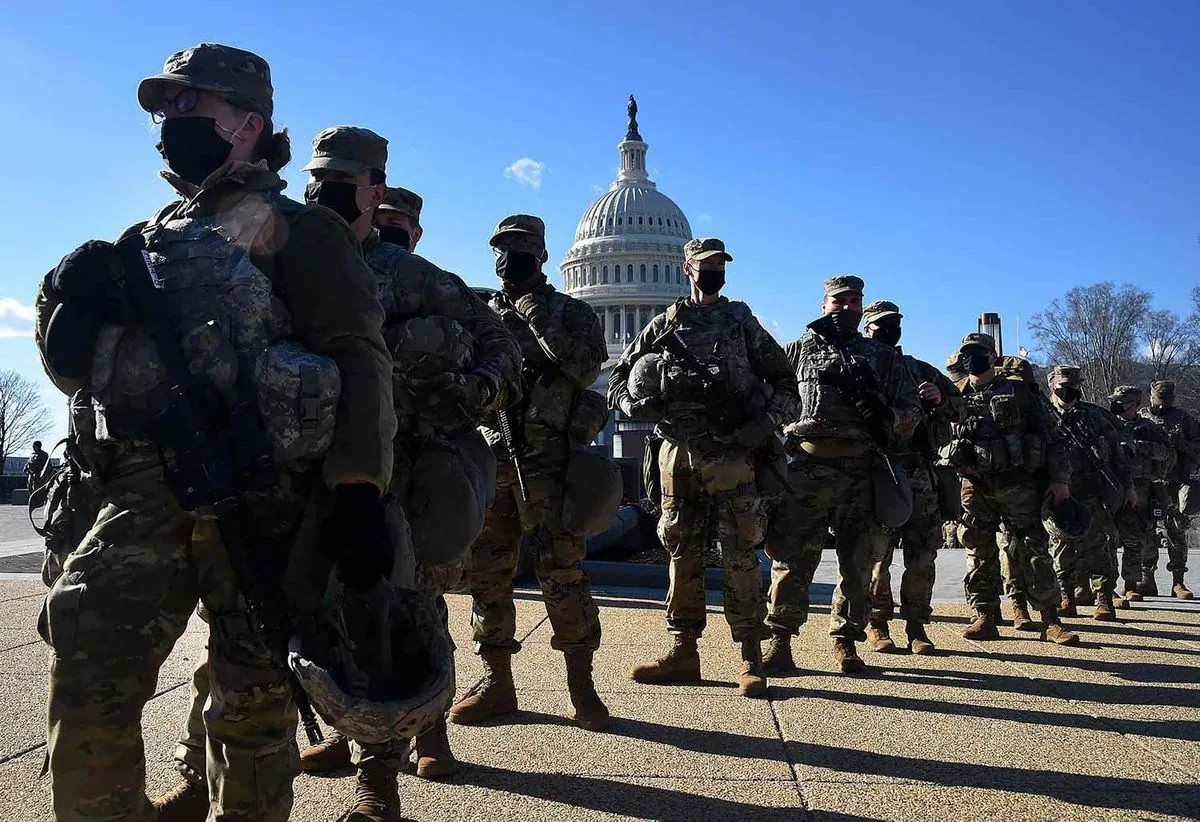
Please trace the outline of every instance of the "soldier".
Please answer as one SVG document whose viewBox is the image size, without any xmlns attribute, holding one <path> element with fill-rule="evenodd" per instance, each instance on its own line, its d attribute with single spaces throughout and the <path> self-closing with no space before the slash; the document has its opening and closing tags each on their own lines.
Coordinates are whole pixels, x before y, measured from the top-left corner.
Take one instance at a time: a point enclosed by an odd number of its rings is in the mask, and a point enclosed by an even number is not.
<svg viewBox="0 0 1200 822">
<path fill-rule="evenodd" d="M 654 317 L 624 352 L 609 380 L 609 405 L 632 418 L 653 421 L 663 439 L 658 456 L 662 495 L 659 535 L 671 558 L 671 583 L 666 600 L 667 622 L 674 643 L 665 658 L 633 667 L 632 679 L 648 683 L 697 682 L 701 677 L 697 643 L 706 625 L 704 582 L 706 547 L 714 536 L 719 541 L 725 574 L 724 609 L 734 642 L 741 646 L 742 667 L 738 680 L 740 693 L 748 698 L 765 696 L 767 683 L 762 668 L 762 582 L 755 551 L 762 538 L 764 519 L 756 485 L 754 454 L 795 411 L 797 396 L 794 376 L 778 343 L 763 329 L 746 304 L 721 297 L 727 263 L 733 259 L 719 238 L 690 239 L 683 248 L 691 295 L 678 300 L 664 313 Z M 661 374 L 653 390 L 645 391 L 635 384 L 634 373 L 658 363 Z"/>
<path fill-rule="evenodd" d="M 1200 464 L 1200 424 L 1192 415 L 1175 405 L 1175 383 L 1171 381 L 1155 381 L 1150 386 L 1151 403 L 1149 407 L 1141 409 L 1140 415 L 1164 427 L 1177 453 L 1174 469 L 1155 488 L 1157 498 L 1155 508 L 1164 512 L 1155 525 L 1160 543 L 1168 553 L 1168 568 L 1173 578 L 1172 594 L 1178 599 L 1192 599 L 1192 593 L 1185 584 L 1187 549 L 1187 532 L 1190 525 L 1190 517 L 1180 509 L 1180 489 L 1183 484 L 1190 483 Z M 1145 596 L 1158 596 L 1154 578 L 1159 552 L 1155 545 L 1143 558 L 1143 581 L 1138 590 Z"/>
<path fill-rule="evenodd" d="M 873 602 L 867 633 L 868 646 L 877 652 L 891 653 L 898 650 L 888 631 L 888 622 L 894 614 L 890 569 L 897 542 L 902 547 L 904 568 L 900 592 L 901 599 L 900 614 L 906 621 L 906 631 L 910 650 L 917 654 L 931 654 L 935 649 L 925 630 L 931 616 L 937 552 L 942 537 L 938 482 L 933 469 L 938 449 L 948 440 L 949 424 L 958 418 L 959 392 L 952 382 L 932 365 L 902 352 L 900 345 L 902 315 L 897 305 L 889 301 L 874 301 L 864 309 L 863 322 L 866 335 L 877 342 L 893 347 L 900 355 L 899 361 L 915 382 L 921 399 L 922 418 L 911 438 L 898 443 L 896 450 L 898 461 L 908 474 L 913 494 L 913 511 L 907 522 L 898 529 L 889 529 L 887 551 L 874 565 L 871 588 Z"/>
<path fill-rule="evenodd" d="M 1118 537 L 1112 514 L 1125 506 L 1136 506 L 1137 499 L 1130 477 L 1130 466 L 1121 447 L 1121 438 L 1111 413 L 1097 405 L 1082 400 L 1081 371 L 1078 367 L 1057 365 L 1050 369 L 1047 379 L 1051 403 L 1059 420 L 1059 427 L 1070 434 L 1062 439 L 1070 466 L 1070 495 L 1089 511 L 1091 524 L 1086 534 L 1077 540 L 1060 537 L 1055 529 L 1047 525 L 1050 536 L 1049 544 L 1062 594 L 1059 616 L 1077 616 L 1075 592 L 1076 584 L 1084 584 L 1076 565 L 1090 573 L 1095 600 L 1094 620 L 1116 621 L 1114 597 L 1117 573 L 1116 546 Z"/>
<path fill-rule="evenodd" d="M 977 333 L 965 335 L 960 351 L 966 358 L 967 377 L 957 384 L 963 396 L 962 419 L 952 427 L 953 439 L 942 451 L 943 458 L 958 469 L 963 478 L 961 497 L 963 510 L 958 536 L 967 553 L 967 571 L 964 583 L 969 604 L 975 609 L 976 617 L 963 634 L 968 639 L 988 640 L 998 638 L 996 617 L 999 611 L 1000 577 L 996 531 L 1003 522 L 1008 532 L 1015 572 L 1025 583 L 1027 600 L 1039 610 L 1044 624 L 1043 638 L 1061 644 L 1078 644 L 1078 636 L 1064 629 L 1057 614 L 1057 583 L 1048 547 L 1048 537 L 1041 520 L 1043 495 L 1039 494 L 1038 472 L 1045 469 L 1051 481 L 1043 496 L 1057 505 L 1069 498 L 1070 472 L 1052 423 L 1038 403 L 1028 382 L 998 377 L 995 367 L 997 358 L 994 340 L 987 334 Z"/>
<path fill-rule="evenodd" d="M 766 658 L 768 673 L 793 670 L 790 641 L 807 619 L 811 583 L 829 531 L 833 533 L 840 571 L 829 619 L 834 657 L 843 673 L 863 673 L 866 669 L 854 645 L 864 639 L 871 606 L 871 573 L 874 560 L 885 552 L 887 538 L 872 505 L 876 494 L 895 496 L 886 454 L 894 441 L 909 441 L 921 417 L 920 399 L 913 379 L 894 347 L 861 335 L 857 327 L 862 317 L 863 280 L 855 275 L 835 276 L 824 282 L 823 318 L 809 325 L 809 330 L 785 349 L 800 384 L 801 416 L 785 426 L 790 491 L 773 517 L 765 548 L 773 563 L 767 622 L 772 635 Z M 883 471 L 888 487 L 873 487 L 872 472 Z"/>
<path fill-rule="evenodd" d="M 420 216 L 424 200 L 416 193 L 401 187 L 389 187 L 384 201 L 375 212 L 374 223 L 381 240 L 398 246 L 410 252 L 415 252 L 416 245 L 423 235 L 423 230 L 420 224 Z"/>
<path fill-rule="evenodd" d="M 322 478 L 333 490 L 333 514 L 326 526 L 344 535 L 334 548 L 342 581 L 353 590 L 368 590 L 391 573 L 392 553 L 381 496 L 390 478 L 395 427 L 388 355 L 381 333 L 383 315 L 372 276 L 359 256 L 353 233 L 333 212 L 285 199 L 279 171 L 291 156 L 286 132 L 274 132 L 270 67 L 256 54 L 222 45 L 202 44 L 168 57 L 162 74 L 141 81 L 137 101 L 162 125 L 160 151 L 172 171 L 164 175 L 181 197 L 123 236 L 129 242 L 140 232 L 171 306 L 176 327 L 188 342 L 191 371 L 224 396 L 252 389 L 259 403 L 272 396 L 276 405 L 262 415 L 280 476 L 276 487 L 242 497 L 260 531 L 262 557 L 287 557 L 313 488 Z M 140 326 L 124 327 L 113 290 L 111 245 L 92 243 L 70 256 L 44 281 L 38 301 L 38 344 L 52 379 L 68 393 L 87 392 L 99 418 L 76 420 L 81 446 L 100 475 L 100 514 L 48 595 L 41 621 L 42 635 L 51 646 L 48 755 L 54 813 L 58 820 L 162 819 L 145 794 L 141 716 L 164 662 L 200 600 L 209 616 L 209 700 L 203 716 L 208 748 L 202 813 L 229 820 L 287 820 L 291 812 L 297 716 L 280 653 L 252 624 L 210 508 L 184 511 L 163 475 L 163 442 L 149 442 L 131 409 L 156 409 L 165 389 L 154 350 L 138 345 Z M 92 367 L 48 319 L 58 305 L 78 321 L 76 346 L 88 351 Z M 263 369 L 233 384 L 231 362 L 261 353 Z M 88 379 L 109 368 L 114 379 Z M 67 374 L 58 363 L 83 365 Z M 248 287 L 228 290 L 231 277 Z"/>
<path fill-rule="evenodd" d="M 41 485 L 43 476 L 49 463 L 49 455 L 43 450 L 41 441 L 33 441 L 32 446 L 32 452 L 27 462 L 25 469 L 27 480 L 27 489 L 31 492 Z"/>
<path fill-rule="evenodd" d="M 583 411 L 601 398 L 587 391 L 599 374 L 607 352 L 600 320 L 586 303 L 558 292 L 548 283 L 542 267 L 548 258 L 542 219 L 517 213 L 501 220 L 491 238 L 501 288 L 490 304 L 518 340 L 524 359 L 524 401 L 506 408 L 504 424 L 492 418 L 482 429 L 498 461 L 495 501 L 488 513 L 482 534 L 471 550 L 466 578 L 473 602 L 471 624 L 477 652 L 482 658 L 486 674 L 481 688 L 451 707 L 450 720 L 458 724 L 473 724 L 518 710 L 510 659 L 521 647 L 516 637 L 513 579 L 524 537 L 531 552 L 552 628 L 551 646 L 565 654 L 567 681 L 576 724 L 590 730 L 605 730 L 609 715 L 592 682 L 592 659 L 602 640 L 599 614 L 581 565 L 586 550 L 582 535 L 568 531 L 562 519 L 567 472 L 572 451 L 591 441 L 604 422 L 583 421 Z M 505 428 L 516 437 L 516 455 L 506 446 Z"/>
<path fill-rule="evenodd" d="M 1131 476 L 1136 495 L 1136 504 L 1123 506 L 1114 517 L 1123 550 L 1121 562 L 1121 575 L 1124 582 L 1124 598 L 1129 601 L 1141 601 L 1143 596 L 1139 588 L 1148 583 L 1153 586 L 1153 562 L 1149 563 L 1150 573 L 1143 577 L 1144 558 L 1153 551 L 1151 540 L 1157 539 L 1149 511 L 1154 482 L 1166 476 L 1174 464 L 1176 453 L 1164 428 L 1148 418 L 1137 414 L 1143 400 L 1143 390 L 1136 386 L 1124 385 L 1116 387 L 1110 396 L 1110 410 L 1117 418 L 1117 425 L 1121 438 L 1121 448 L 1131 468 Z"/>
</svg>

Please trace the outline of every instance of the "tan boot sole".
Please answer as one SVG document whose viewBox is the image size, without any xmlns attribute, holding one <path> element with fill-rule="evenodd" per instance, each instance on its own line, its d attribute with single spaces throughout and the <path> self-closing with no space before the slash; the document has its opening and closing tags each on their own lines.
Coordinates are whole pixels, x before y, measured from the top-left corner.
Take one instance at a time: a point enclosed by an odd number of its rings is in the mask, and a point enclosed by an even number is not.
<svg viewBox="0 0 1200 822">
<path fill-rule="evenodd" d="M 920 640 L 917 640 L 910 643 L 910 653 L 917 655 L 933 655 L 936 649 L 932 643 Z"/>
<path fill-rule="evenodd" d="M 1189 590 L 1173 589 L 1173 596 L 1178 599 L 1183 600 L 1192 600 L 1194 597 L 1193 593 Z"/>
<path fill-rule="evenodd" d="M 1093 621 L 1111 622 L 1115 622 L 1119 621 L 1114 611 L 1096 611 L 1092 617 Z"/>
<path fill-rule="evenodd" d="M 416 774 L 418 778 L 429 780 L 443 779 L 458 774 L 458 761 L 454 759 L 437 759 L 429 758 L 418 760 Z"/>
<path fill-rule="evenodd" d="M 1060 646 L 1076 646 L 1080 644 L 1080 639 L 1078 635 L 1069 631 L 1065 637 L 1051 639 L 1043 632 L 1042 637 L 1043 641 L 1051 641 Z"/>
</svg>

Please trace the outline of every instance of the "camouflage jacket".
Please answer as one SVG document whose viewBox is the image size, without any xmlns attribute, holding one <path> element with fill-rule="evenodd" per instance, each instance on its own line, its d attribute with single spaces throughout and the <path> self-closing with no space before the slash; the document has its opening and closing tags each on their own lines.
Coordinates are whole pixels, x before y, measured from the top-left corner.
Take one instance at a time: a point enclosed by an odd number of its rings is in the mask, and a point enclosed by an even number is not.
<svg viewBox="0 0 1200 822">
<path fill-rule="evenodd" d="M 936 460 L 938 450 L 950 440 L 950 425 L 959 418 L 962 402 L 961 393 L 952 381 L 934 366 L 902 351 L 898 346 L 901 361 L 917 386 L 927 382 L 936 385 L 942 394 L 942 402 L 935 407 L 921 398 L 922 417 L 910 439 L 897 444 L 896 451 L 899 456 L 923 456 L 927 462 Z"/>
<path fill-rule="evenodd" d="M 1105 408 L 1079 399 L 1069 410 L 1058 409 L 1062 416 L 1061 425 L 1069 426 L 1086 449 L 1081 447 L 1068 438 L 1063 437 L 1063 447 L 1071 469 L 1071 493 L 1077 500 L 1093 499 L 1106 492 L 1107 483 L 1096 466 L 1101 463 L 1124 488 L 1132 483 L 1131 467 L 1122 444 L 1122 436 L 1115 416 Z"/>
<path fill-rule="evenodd" d="M 583 395 L 599 376 L 607 351 L 600 320 L 592 308 L 580 300 L 559 292 L 546 282 L 531 293 L 514 300 L 501 291 L 493 295 L 491 307 L 516 339 L 521 351 L 524 398 L 520 404 L 508 406 L 513 426 L 522 429 L 514 432 L 529 454 L 559 455 L 569 445 Z M 485 424 L 481 429 L 500 459 L 507 458 L 499 430 Z"/>
<path fill-rule="evenodd" d="M 1116 424 L 1121 440 L 1121 449 L 1130 465 L 1131 476 L 1134 481 L 1140 483 L 1165 479 L 1174 466 L 1176 455 L 1169 436 L 1163 427 L 1147 417 L 1136 415 L 1130 419 L 1116 418 Z"/>
<path fill-rule="evenodd" d="M 1151 407 L 1144 407 L 1139 411 L 1139 415 L 1160 425 L 1166 432 L 1177 453 L 1174 469 L 1168 481 L 1177 483 L 1195 475 L 1200 468 L 1200 423 L 1189 413 L 1177 407 L 1155 410 Z"/>
<path fill-rule="evenodd" d="M 763 328 L 745 303 L 721 297 L 705 306 L 684 297 L 676 301 L 665 313 L 655 316 L 622 354 L 609 379 L 609 407 L 618 408 L 629 396 L 628 381 L 634 362 L 653 351 L 664 357 L 663 409 L 666 417 L 658 425 L 661 434 L 676 441 L 710 439 L 733 432 L 718 432 L 720 418 L 749 422 L 756 411 L 783 420 L 793 417 L 797 409 L 797 390 L 794 375 L 778 342 Z M 706 395 L 697 375 L 670 352 L 661 351 L 658 342 L 670 329 L 677 330 L 686 347 L 708 371 L 702 379 L 717 381 L 726 397 Z"/>
<path fill-rule="evenodd" d="M 1071 467 L 1053 421 L 1036 394 L 1037 388 L 1019 380 L 996 377 L 984 385 L 973 385 L 968 377 L 956 383 L 962 395 L 960 419 L 951 426 L 951 441 L 941 450 L 942 458 L 966 477 L 972 479 L 1002 476 L 1015 479 L 1021 475 L 1034 475 L 1045 470 L 1051 483 L 1070 484 Z"/>
<path fill-rule="evenodd" d="M 515 337 L 491 308 L 455 274 L 444 270 L 424 258 L 393 244 L 381 241 L 374 228 L 362 245 L 363 256 L 377 279 L 380 300 L 385 314 L 384 335 L 391 345 L 390 330 L 406 320 L 419 317 L 444 317 L 456 322 L 470 335 L 471 361 L 466 371 L 479 372 L 492 381 L 498 391 L 484 413 L 505 407 L 521 396 L 521 350 Z M 407 409 L 397 406 L 400 429 L 412 429 L 418 422 Z M 397 401 L 413 392 L 397 384 Z"/>
<path fill-rule="evenodd" d="M 383 315 L 372 275 L 361 258 L 355 237 L 342 219 L 325 207 L 292 203 L 286 211 L 275 210 L 247 249 L 255 266 L 271 280 L 275 294 L 289 312 L 293 337 L 307 350 L 330 357 L 336 363 L 342 382 L 333 442 L 323 462 L 324 477 L 329 486 L 345 482 L 370 482 L 385 490 L 390 480 L 393 460 L 392 440 L 397 428 L 393 409 L 390 358 L 381 333 Z M 201 217 L 244 208 L 273 208 L 269 203 L 287 184 L 263 163 L 229 163 L 198 187 L 163 173 L 183 198 L 160 210 L 158 217 Z M 40 349 L 48 321 L 59 301 L 46 279 L 39 289 L 36 306 L 35 339 Z M 55 374 L 46 366 L 47 374 L 64 393 L 72 394 L 80 385 Z M 143 222 L 125 232 L 142 230 Z"/>
<path fill-rule="evenodd" d="M 801 409 L 798 416 L 784 428 L 791 448 L 805 441 L 821 447 L 867 448 L 873 444 L 873 439 L 852 399 L 847 397 L 838 383 L 845 378 L 843 362 L 837 346 L 810 329 L 786 347 L 785 352 L 798 380 Z M 894 412 L 893 431 L 896 443 L 909 443 L 922 416 L 921 404 L 913 376 L 895 349 L 855 332 L 841 345 L 852 364 L 866 364 L 876 377 L 878 397 Z"/>
</svg>

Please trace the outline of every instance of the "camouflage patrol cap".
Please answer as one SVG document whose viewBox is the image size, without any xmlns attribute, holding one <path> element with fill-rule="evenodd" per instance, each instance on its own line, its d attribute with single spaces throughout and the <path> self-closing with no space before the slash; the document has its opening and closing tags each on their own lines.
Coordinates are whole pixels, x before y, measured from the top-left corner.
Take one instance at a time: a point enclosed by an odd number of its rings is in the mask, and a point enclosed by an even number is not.
<svg viewBox="0 0 1200 822">
<path fill-rule="evenodd" d="M 903 318 L 898 306 L 893 302 L 885 300 L 879 300 L 872 302 L 865 307 L 863 313 L 863 324 L 871 324 L 877 322 L 885 317 L 894 316 L 898 319 Z"/>
<path fill-rule="evenodd" d="M 139 105 L 146 111 L 152 112 L 163 102 L 164 86 L 175 84 L 223 95 L 231 104 L 248 111 L 253 111 L 269 118 L 273 116 L 273 90 L 269 66 L 265 60 L 252 52 L 220 44 L 202 43 L 172 54 L 165 62 L 162 73 L 143 79 L 139 84 L 137 93 Z"/>
<path fill-rule="evenodd" d="M 957 352 L 948 356 L 945 365 L 945 370 L 952 376 L 962 377 L 966 375 L 966 371 L 962 360 L 962 356 L 961 352 Z"/>
<path fill-rule="evenodd" d="M 1124 403 L 1141 402 L 1144 395 L 1143 391 L 1139 386 L 1127 385 L 1120 385 L 1115 387 L 1110 395 L 1109 399 Z"/>
<path fill-rule="evenodd" d="M 333 126 L 318 133 L 312 143 L 312 159 L 302 170 L 326 169 L 351 173 L 374 170 L 386 171 L 388 140 L 366 128 L 354 126 Z"/>
<path fill-rule="evenodd" d="M 415 226 L 419 224 L 420 216 L 423 205 L 423 199 L 416 193 L 401 187 L 388 187 L 385 201 L 378 207 L 378 211 L 392 211 L 409 216 Z"/>
<path fill-rule="evenodd" d="M 863 279 L 854 275 L 839 275 L 830 278 L 824 281 L 823 286 L 825 296 L 829 297 L 848 292 L 862 294 L 865 286 Z"/>
<path fill-rule="evenodd" d="M 994 338 L 991 335 L 979 332 L 965 334 L 962 339 L 959 350 L 960 353 L 965 353 L 968 349 L 977 348 L 983 348 L 995 356 L 997 352 Z"/>
<path fill-rule="evenodd" d="M 1049 371 L 1047 375 L 1047 384 L 1051 386 L 1060 385 L 1078 386 L 1082 381 L 1082 373 L 1080 367 L 1067 365 L 1055 365 Z"/>
<path fill-rule="evenodd" d="M 714 257 L 719 256 L 727 262 L 733 262 L 733 257 L 726 250 L 724 242 L 717 238 L 695 238 L 688 241 L 684 247 L 685 260 L 691 262 L 699 262 Z"/>
<path fill-rule="evenodd" d="M 499 238 L 508 235 L 525 235 L 536 238 L 544 244 L 545 236 L 545 225 L 542 219 L 533 215 L 515 214 L 504 217 L 497 225 L 490 240 L 490 245 L 495 246 Z"/>
<path fill-rule="evenodd" d="M 1150 390 L 1151 400 L 1153 404 L 1160 405 L 1173 402 L 1174 399 L 1176 386 L 1174 381 L 1164 381 L 1151 381 Z"/>
</svg>

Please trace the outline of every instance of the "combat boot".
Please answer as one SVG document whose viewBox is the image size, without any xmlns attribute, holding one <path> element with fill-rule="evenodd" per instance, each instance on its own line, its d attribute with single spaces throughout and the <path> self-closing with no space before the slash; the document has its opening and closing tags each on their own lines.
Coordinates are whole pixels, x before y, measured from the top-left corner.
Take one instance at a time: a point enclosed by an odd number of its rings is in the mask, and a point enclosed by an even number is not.
<svg viewBox="0 0 1200 822">
<path fill-rule="evenodd" d="M 1143 576 L 1137 585 L 1136 590 L 1144 597 L 1158 597 L 1159 593 L 1156 582 L 1152 574 Z"/>
<path fill-rule="evenodd" d="M 795 670 L 791 647 L 791 633 L 773 631 L 769 640 L 768 645 L 763 657 L 763 671 L 765 675 L 771 676 L 785 675 Z"/>
<path fill-rule="evenodd" d="M 1096 602 L 1092 619 L 1096 621 L 1117 621 L 1112 595 L 1103 591 L 1096 593 Z"/>
<path fill-rule="evenodd" d="M 1041 611 L 1042 620 L 1044 625 L 1044 629 L 1041 637 L 1043 641 L 1050 641 L 1060 645 L 1074 646 L 1080 644 L 1080 639 L 1078 635 L 1066 629 L 1060 621 L 1054 608 L 1050 607 Z"/>
<path fill-rule="evenodd" d="M 415 741 L 416 761 L 416 774 L 419 778 L 432 780 L 454 775 L 458 770 L 458 764 L 449 745 L 446 720 L 443 716 L 432 729 L 417 737 Z"/>
<path fill-rule="evenodd" d="M 300 753 L 301 767 L 305 773 L 316 774 L 325 774 L 334 772 L 350 767 L 351 761 L 348 739 L 335 729 L 322 741 L 307 747 Z"/>
<path fill-rule="evenodd" d="M 912 654 L 921 655 L 930 655 L 934 653 L 935 647 L 927 635 L 925 625 L 917 621 L 909 620 L 906 625 L 906 631 L 909 642 L 909 649 Z"/>
<path fill-rule="evenodd" d="M 867 630 L 867 644 L 874 651 L 881 653 L 897 653 L 897 647 L 890 636 L 887 622 L 869 622 Z"/>
<path fill-rule="evenodd" d="M 767 694 L 767 681 L 764 674 L 761 644 L 758 639 L 742 641 L 740 644 L 742 663 L 738 679 L 739 693 L 745 697 L 754 698 L 761 698 Z"/>
<path fill-rule="evenodd" d="M 631 672 L 631 678 L 636 682 L 660 684 L 697 682 L 701 681 L 700 664 L 697 647 L 697 636 L 675 634 L 673 638 L 673 645 L 665 656 L 655 661 L 634 666 Z"/>
<path fill-rule="evenodd" d="M 206 785 L 183 780 L 175 788 L 153 801 L 156 822 L 204 822 L 208 818 L 209 806 L 209 793 Z"/>
<path fill-rule="evenodd" d="M 1184 581 L 1184 575 L 1181 571 L 1174 574 L 1174 582 L 1172 592 L 1174 597 L 1181 600 L 1189 600 L 1193 599 L 1193 594 L 1187 587 Z"/>
<path fill-rule="evenodd" d="M 1114 609 L 1121 610 L 1130 609 L 1129 599 L 1119 595 L 1114 591 L 1112 595 L 1112 604 Z"/>
<path fill-rule="evenodd" d="M 353 809 L 344 817 L 344 822 L 401 822 L 397 777 L 397 770 L 376 760 L 358 767 Z"/>
<path fill-rule="evenodd" d="M 998 602 L 988 607 L 992 614 L 995 624 L 999 627 L 1012 627 L 1013 622 L 1004 617 L 1000 602 Z"/>
<path fill-rule="evenodd" d="M 1143 595 L 1134 587 L 1127 587 L 1123 594 L 1124 598 L 1127 602 L 1138 602 L 1143 601 Z"/>
<path fill-rule="evenodd" d="M 1076 605 L 1089 606 L 1094 605 L 1096 601 L 1094 591 L 1089 587 L 1076 587 L 1074 599 Z"/>
<path fill-rule="evenodd" d="M 992 611 L 988 607 L 976 608 L 976 615 L 974 620 L 963 633 L 963 637 L 972 640 L 994 640 L 999 639 L 999 634 Z"/>
<path fill-rule="evenodd" d="M 1064 587 L 1062 592 L 1060 605 L 1057 609 L 1057 617 L 1074 618 L 1078 616 L 1074 590 L 1069 587 Z"/>
<path fill-rule="evenodd" d="M 567 651 L 565 657 L 568 690 L 575 713 L 573 719 L 578 726 L 590 731 L 602 731 L 607 729 L 609 721 L 609 711 L 600 698 L 595 689 L 593 679 L 593 652 L 589 650 Z"/>
<path fill-rule="evenodd" d="M 481 687 L 450 708 L 449 719 L 456 724 L 466 725 L 475 724 L 491 718 L 515 713 L 518 707 L 511 667 L 512 653 L 506 649 L 487 648 L 480 653 L 485 669 L 485 675 Z"/>
<path fill-rule="evenodd" d="M 1032 619 L 1025 601 L 1013 601 L 1013 618 L 1012 623 L 1015 630 L 1020 631 L 1031 632 L 1039 630 L 1036 624 Z"/>
<path fill-rule="evenodd" d="M 857 654 L 854 642 L 844 638 L 834 638 L 832 651 L 834 658 L 839 664 L 841 672 L 847 674 L 859 674 L 867 672 L 867 666 Z"/>
</svg>

